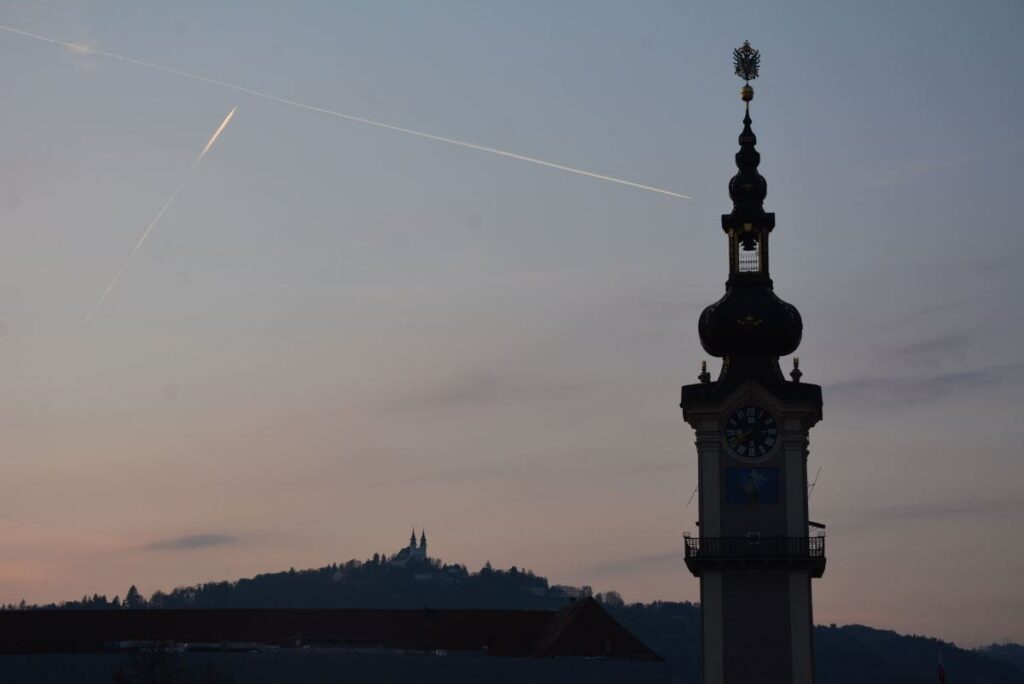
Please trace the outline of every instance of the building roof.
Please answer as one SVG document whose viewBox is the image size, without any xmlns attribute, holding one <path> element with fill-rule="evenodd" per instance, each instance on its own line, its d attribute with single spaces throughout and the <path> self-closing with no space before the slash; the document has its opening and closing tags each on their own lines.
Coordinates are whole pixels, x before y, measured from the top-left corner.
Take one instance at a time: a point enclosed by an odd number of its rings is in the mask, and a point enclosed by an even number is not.
<svg viewBox="0 0 1024 684">
<path fill-rule="evenodd" d="M 472 651 L 507 657 L 599 657 L 656 661 L 661 659 L 621 626 L 593 599 L 574 602 L 559 611 L 422 609 L 418 610 L 326 609 L 186 609 L 50 610 L 0 611 L 0 653 L 98 652 L 112 649 L 119 642 L 160 642 L 218 644 L 241 643 L 290 646 L 302 645 L 426 651 Z"/>
</svg>

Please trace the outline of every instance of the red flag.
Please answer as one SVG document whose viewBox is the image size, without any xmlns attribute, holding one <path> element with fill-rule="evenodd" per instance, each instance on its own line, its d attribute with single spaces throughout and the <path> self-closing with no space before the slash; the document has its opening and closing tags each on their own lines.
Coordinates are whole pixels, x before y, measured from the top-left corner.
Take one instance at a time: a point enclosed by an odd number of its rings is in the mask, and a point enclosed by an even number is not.
<svg viewBox="0 0 1024 684">
<path fill-rule="evenodd" d="M 939 684 L 946 684 L 946 677 L 943 660 L 942 661 L 941 650 L 939 656 L 938 679 Z"/>
</svg>

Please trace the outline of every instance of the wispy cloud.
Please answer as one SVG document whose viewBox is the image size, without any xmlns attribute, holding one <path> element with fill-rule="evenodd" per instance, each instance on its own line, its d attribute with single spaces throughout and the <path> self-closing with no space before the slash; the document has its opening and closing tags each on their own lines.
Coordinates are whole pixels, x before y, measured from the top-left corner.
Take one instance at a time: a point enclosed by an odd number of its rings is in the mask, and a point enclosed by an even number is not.
<svg viewBox="0 0 1024 684">
<path fill-rule="evenodd" d="M 983 501 L 941 502 L 928 502 L 897 505 L 875 509 L 865 513 L 864 518 L 871 523 L 922 520 L 932 520 L 992 514 L 1007 514 L 1024 512 L 1024 498 L 1012 498 Z"/>
<path fill-rule="evenodd" d="M 873 377 L 850 380 L 829 385 L 827 389 L 829 396 L 875 403 L 918 402 L 945 397 L 954 391 L 985 389 L 1009 382 L 1016 381 L 1024 377 L 1024 363 L 1012 363 L 959 372 L 899 377 Z"/>
<path fill-rule="evenodd" d="M 922 177 L 941 172 L 965 163 L 970 160 L 935 159 L 923 160 L 919 159 L 908 161 L 882 169 L 875 169 L 867 185 L 874 188 L 896 188 L 915 181 Z"/>
<path fill-rule="evenodd" d="M 528 377 L 510 370 L 507 374 L 480 372 L 445 378 L 387 402 L 384 408 L 401 410 L 419 408 L 433 409 L 455 407 L 463 407 L 467 405 L 570 396 L 582 390 L 582 383 L 555 380 L 550 378 Z"/>
<path fill-rule="evenodd" d="M 876 167 L 870 170 L 870 177 L 865 183 L 868 187 L 879 188 L 897 188 L 935 174 L 974 165 L 989 164 L 999 160 L 1011 159 L 1021 153 L 1020 146 L 1011 146 L 995 152 L 986 150 L 972 154 L 955 156 L 943 159 L 937 158 L 903 160 L 898 163 L 894 163 L 885 168 Z"/>
<path fill-rule="evenodd" d="M 146 550 L 155 551 L 190 550 L 202 549 L 234 545 L 240 542 L 238 538 L 230 535 L 214 533 L 188 535 L 152 543 L 145 546 Z"/>
<path fill-rule="evenodd" d="M 465 485 L 487 481 L 499 481 L 505 483 L 522 480 L 533 480 L 542 476 L 549 479 L 555 476 L 550 469 L 535 461 L 526 462 L 521 460 L 514 463 L 461 464 L 454 466 L 422 471 L 406 472 L 383 479 L 367 481 L 368 486 L 387 487 L 414 485 L 449 485 L 456 483 Z"/>
<path fill-rule="evenodd" d="M 98 48 L 92 17 L 95 13 L 95 8 L 90 7 L 88 2 L 80 0 L 59 0 L 55 2 L 42 3 L 29 0 L 5 2 L 0 10 L 0 19 L 29 29 L 54 31 L 67 38 L 66 50 L 72 64 L 78 68 L 93 69 L 98 63 L 97 57 L 90 53 Z"/>
<path fill-rule="evenodd" d="M 953 332 L 946 334 L 890 348 L 884 350 L 881 355 L 888 360 L 893 360 L 934 369 L 948 363 L 962 364 L 967 359 L 967 352 L 972 343 L 971 336 L 963 332 Z"/>
<path fill-rule="evenodd" d="M 859 512 L 847 518 L 833 521 L 829 526 L 831 530 L 868 528 L 876 529 L 880 526 L 890 526 L 920 522 L 941 524 L 960 519 L 1017 516 L 1024 513 L 1024 497 L 981 500 L 941 501 L 925 501 L 880 507 Z"/>
<path fill-rule="evenodd" d="M 654 473 L 659 474 L 671 471 L 685 470 L 688 473 L 694 467 L 691 460 L 680 457 L 679 459 L 667 462 L 635 462 L 622 467 L 618 472 L 622 475 L 628 475 Z"/>
<path fill-rule="evenodd" d="M 623 575 L 644 573 L 653 570 L 671 567 L 675 565 L 681 565 L 683 554 L 682 547 L 678 552 L 664 553 L 631 557 L 610 561 L 589 567 L 584 570 L 584 574 L 599 576 L 610 575 Z"/>
</svg>

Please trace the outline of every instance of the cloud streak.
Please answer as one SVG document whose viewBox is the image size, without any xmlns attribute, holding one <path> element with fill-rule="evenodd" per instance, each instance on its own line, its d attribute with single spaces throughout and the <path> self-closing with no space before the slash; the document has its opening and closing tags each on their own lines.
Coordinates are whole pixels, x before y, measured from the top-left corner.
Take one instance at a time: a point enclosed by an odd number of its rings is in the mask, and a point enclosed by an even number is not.
<svg viewBox="0 0 1024 684">
<path fill-rule="evenodd" d="M 864 515 L 871 523 L 902 521 L 943 519 L 977 515 L 1008 514 L 1024 512 L 1024 498 L 982 501 L 956 502 L 934 502 L 896 505 L 877 509 L 868 512 Z"/>
<path fill-rule="evenodd" d="M 900 504 L 875 508 L 857 513 L 848 518 L 834 521 L 829 524 L 829 530 L 877 529 L 881 526 L 897 526 L 902 524 L 923 523 L 942 524 L 961 519 L 974 518 L 1013 517 L 1024 513 L 1024 497 L 981 500 L 941 501 L 930 501 Z"/>
<path fill-rule="evenodd" d="M 510 371 L 504 374 L 493 372 L 477 372 L 439 379 L 407 394 L 385 401 L 383 408 L 390 410 L 412 410 L 416 409 L 433 410 L 492 404 L 496 403 L 570 397 L 578 395 L 585 390 L 583 381 L 561 381 L 549 378 L 529 377 L 521 373 Z"/>
<path fill-rule="evenodd" d="M 195 550 L 231 546 L 239 543 L 239 539 L 230 535 L 215 533 L 188 535 L 152 543 L 147 545 L 145 549 L 151 551 L 166 551 Z"/>
<path fill-rule="evenodd" d="M 600 576 L 609 575 L 622 575 L 643 573 L 656 569 L 669 567 L 676 564 L 682 566 L 683 552 L 681 548 L 676 552 L 638 556 L 615 560 L 592 566 L 584 570 L 584 574 Z"/>
<path fill-rule="evenodd" d="M 972 337 L 960 331 L 948 334 L 919 341 L 894 348 L 888 349 L 881 356 L 888 359 L 895 359 L 928 366 L 933 368 L 946 361 L 961 363 L 965 360 L 967 351 L 972 343 Z"/>
<path fill-rule="evenodd" d="M 865 378 L 836 383 L 826 387 L 826 391 L 830 397 L 841 397 L 863 402 L 881 403 L 912 402 L 921 402 L 944 397 L 955 391 L 984 389 L 1020 379 L 1024 374 L 1024 362 L 1019 363 L 996 365 L 968 371 L 918 376 Z"/>
</svg>

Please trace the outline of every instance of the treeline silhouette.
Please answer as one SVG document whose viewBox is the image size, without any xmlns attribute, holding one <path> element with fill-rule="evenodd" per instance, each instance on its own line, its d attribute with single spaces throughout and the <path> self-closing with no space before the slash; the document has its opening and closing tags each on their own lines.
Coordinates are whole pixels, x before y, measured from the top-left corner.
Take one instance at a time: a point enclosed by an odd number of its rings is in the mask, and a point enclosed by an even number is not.
<svg viewBox="0 0 1024 684">
<path fill-rule="evenodd" d="M 210 582 L 143 596 L 133 584 L 123 597 L 85 596 L 80 600 L 45 605 L 9 604 L 3 609 L 42 609 L 259 608 L 437 608 L 558 609 L 570 601 L 593 594 L 618 621 L 667 660 L 679 682 L 699 681 L 700 612 L 697 604 L 682 602 L 625 603 L 616 591 L 594 594 L 589 586 L 551 585 L 546 578 L 515 567 L 500 571 L 488 563 L 477 572 L 434 559 L 398 564 L 379 554 L 366 561 L 350 561 L 314 569 L 271 573 L 229 582 Z M 816 627 L 815 639 L 817 678 L 818 684 L 935 684 L 940 652 L 950 681 L 978 684 L 1024 684 L 1024 646 L 1007 644 L 970 651 L 932 638 L 904 635 L 859 625 Z"/>
<path fill-rule="evenodd" d="M 592 595 L 590 587 L 550 586 L 547 579 L 515 567 L 505 570 L 493 569 L 489 562 L 475 574 L 462 565 L 447 565 L 435 559 L 403 564 L 392 562 L 376 554 L 372 559 L 325 566 L 317 569 L 271 573 L 234 581 L 212 582 L 177 588 L 169 592 L 157 591 L 146 599 L 133 584 L 122 598 L 116 596 L 108 600 L 105 595 L 85 596 L 80 600 L 42 605 L 6 605 L 5 609 L 68 609 L 221 608 L 431 608 L 558 609 L 570 599 Z"/>
</svg>

